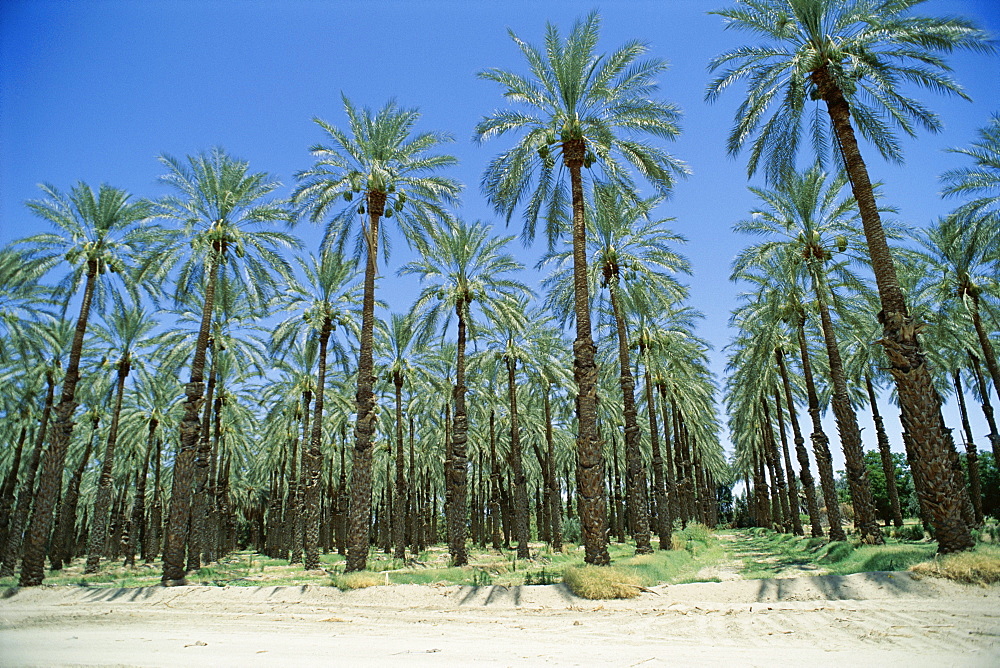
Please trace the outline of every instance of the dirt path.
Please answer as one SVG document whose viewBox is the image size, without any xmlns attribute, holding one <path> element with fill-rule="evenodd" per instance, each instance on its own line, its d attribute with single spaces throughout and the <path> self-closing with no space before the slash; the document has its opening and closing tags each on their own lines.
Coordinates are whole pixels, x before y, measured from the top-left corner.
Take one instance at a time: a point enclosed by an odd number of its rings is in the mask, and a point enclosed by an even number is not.
<svg viewBox="0 0 1000 668">
<path fill-rule="evenodd" d="M 543 663 L 557 666 L 754 665 L 831 665 L 857 661 L 894 660 L 908 666 L 995 666 L 1000 664 L 1000 588 L 969 587 L 898 572 L 662 586 L 633 600 L 598 602 L 576 598 L 562 585 L 519 587 L 435 587 L 404 585 L 345 592 L 323 587 L 203 587 L 123 589 L 44 587 L 18 591 L 0 602 L 0 664 L 7 666 L 131 665 L 296 666 L 334 662 L 338 665 L 530 666 Z"/>
<path fill-rule="evenodd" d="M 695 579 L 726 581 L 745 579 L 745 573 L 749 570 L 764 571 L 772 577 L 779 578 L 820 575 L 830 572 L 803 559 L 787 555 L 775 554 L 773 545 L 763 538 L 744 531 L 736 532 L 719 531 L 715 535 L 728 556 L 724 562 L 701 569 L 696 575 Z"/>
</svg>

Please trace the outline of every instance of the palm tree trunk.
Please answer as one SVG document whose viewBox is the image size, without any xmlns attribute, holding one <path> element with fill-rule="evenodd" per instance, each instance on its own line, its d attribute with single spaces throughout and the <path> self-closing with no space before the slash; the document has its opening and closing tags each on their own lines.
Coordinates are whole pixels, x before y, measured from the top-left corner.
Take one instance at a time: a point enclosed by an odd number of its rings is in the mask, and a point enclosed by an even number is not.
<svg viewBox="0 0 1000 668">
<path fill-rule="evenodd" d="M 0 490 L 0 550 L 6 545 L 7 537 L 10 526 L 11 514 L 16 492 L 18 476 L 24 445 L 27 439 L 28 430 L 25 420 L 21 426 L 9 469 Z"/>
<path fill-rule="evenodd" d="M 138 475 L 132 515 L 132 538 L 129 545 L 129 551 L 126 555 L 126 559 L 132 561 L 130 565 L 134 565 L 134 555 L 137 547 L 141 550 L 146 541 L 146 490 L 149 465 L 155 445 L 155 436 L 159 421 L 152 417 L 149 423 L 147 441 L 141 470 Z"/>
<path fill-rule="evenodd" d="M 491 524 L 491 533 L 492 549 L 501 550 L 503 541 L 502 528 L 501 503 L 500 497 L 501 493 L 501 483 L 500 464 L 497 456 L 496 447 L 495 420 L 495 410 L 490 410 L 489 428 L 491 472 L 490 476 L 491 484 L 490 512 Z"/>
<path fill-rule="evenodd" d="M 468 423 L 466 406 L 465 365 L 466 331 L 466 319 L 467 307 L 464 298 L 459 298 L 455 306 L 458 323 L 457 356 L 456 361 L 456 382 L 453 390 L 454 412 L 451 448 L 452 453 L 451 464 L 448 470 L 448 483 L 452 490 L 452 509 L 448 529 L 450 537 L 449 542 L 453 546 L 452 561 L 454 566 L 465 566 L 468 562 L 466 543 L 468 459 L 466 450 Z"/>
<path fill-rule="evenodd" d="M 96 414 L 92 421 L 92 428 L 91 433 L 79 462 L 75 468 L 68 483 L 59 512 L 59 518 L 53 538 L 53 544 L 50 550 L 50 558 L 52 570 L 59 570 L 73 558 L 73 541 L 82 479 L 92 451 L 99 420 Z"/>
<path fill-rule="evenodd" d="M 359 344 L 358 381 L 356 398 L 357 416 L 355 427 L 355 450 L 350 482 L 350 495 L 348 537 L 348 554 L 345 568 L 346 572 L 359 571 L 366 569 L 369 546 L 369 527 L 371 520 L 372 460 L 373 437 L 375 429 L 375 412 L 373 342 L 375 292 L 374 283 L 377 270 L 377 259 L 379 220 L 385 209 L 386 193 L 371 190 L 368 194 L 369 227 L 365 233 L 367 243 L 366 264 L 363 285 L 362 322 Z"/>
<path fill-rule="evenodd" d="M 606 502 L 603 480 L 603 461 L 601 444 L 597 428 L 597 370 L 595 358 L 596 350 L 591 334 L 590 299 L 588 287 L 586 232 L 581 171 L 587 147 L 581 138 L 564 142 L 563 149 L 564 161 L 570 173 L 573 217 L 573 259 L 576 338 L 573 345 L 574 355 L 574 376 L 577 386 L 578 435 L 577 440 L 577 479 L 580 516 L 586 564 L 608 565 Z"/>
<path fill-rule="evenodd" d="M 796 535 L 804 535 L 800 514 L 797 483 L 790 457 L 779 388 L 775 385 L 774 390 L 775 411 L 777 422 L 777 427 L 781 442 L 781 449 L 784 460 L 785 471 L 787 472 L 787 494 L 792 532 Z"/>
<path fill-rule="evenodd" d="M 829 441 L 822 427 L 819 402 L 814 383 L 806 342 L 804 327 L 804 318 L 800 318 L 797 324 L 798 337 L 803 373 L 807 391 L 808 409 L 813 426 L 813 431 L 810 436 L 812 442 L 824 498 L 826 505 L 830 539 L 834 541 L 846 541 L 846 535 L 842 527 L 839 506 L 839 500 L 836 490 L 833 476 L 832 459 L 829 449 Z"/>
<path fill-rule="evenodd" d="M 320 561 L 319 554 L 320 504 L 321 475 L 323 462 L 321 445 L 322 437 L 327 349 L 331 331 L 331 320 L 326 316 L 321 329 L 319 339 L 318 365 L 310 446 L 304 453 L 303 466 L 304 570 L 314 570 L 319 568 Z"/>
<path fill-rule="evenodd" d="M 951 454 L 956 449 L 942 417 L 941 399 L 934 386 L 918 336 L 920 328 L 908 313 L 903 293 L 899 286 L 891 253 L 885 237 L 873 191 L 850 121 L 850 106 L 825 65 L 811 74 L 818 94 L 826 104 L 859 209 L 882 307 L 879 317 L 884 329 L 881 342 L 890 361 L 890 372 L 895 380 L 905 429 L 910 435 L 915 452 L 913 472 L 924 480 L 922 487 L 931 521 L 935 528 L 940 554 L 973 548 L 974 541 L 962 516 L 960 495 L 956 493 L 951 466 Z"/>
<path fill-rule="evenodd" d="M 895 478 L 895 467 L 891 457 L 890 444 L 884 426 L 884 422 L 877 405 L 876 397 L 870 375 L 866 372 L 865 381 L 876 429 L 877 439 L 883 471 L 886 481 L 887 492 L 893 517 L 894 526 L 903 527 L 903 521 L 897 486 Z"/>
<path fill-rule="evenodd" d="M 629 499 L 630 526 L 636 545 L 636 554 L 649 554 L 653 552 L 650 540 L 647 489 L 647 477 L 640 447 L 640 432 L 637 419 L 637 410 L 635 400 L 635 383 L 630 364 L 626 326 L 617 293 L 617 280 L 613 277 L 608 283 L 611 304 L 616 326 L 620 372 L 620 384 L 623 400 L 626 470 L 626 493 Z"/>
<path fill-rule="evenodd" d="M 217 384 L 218 354 L 214 339 L 209 338 L 207 354 L 211 355 L 211 362 L 200 427 L 200 435 L 195 456 L 192 489 L 192 499 L 189 523 L 186 571 L 191 572 L 199 570 L 202 564 L 202 555 L 206 542 L 207 516 L 209 508 L 208 477 L 209 462 L 211 451 L 211 425 Z"/>
<path fill-rule="evenodd" d="M 660 393 L 664 443 L 664 487 L 668 505 L 667 516 L 671 524 L 671 530 L 674 519 L 679 518 L 681 513 L 677 498 L 676 478 L 673 454 L 673 447 L 671 438 L 672 424 L 670 409 L 672 401 L 668 400 L 666 384 L 661 382 L 658 387 Z"/>
<path fill-rule="evenodd" d="M 781 463 L 776 441 L 773 434 L 773 427 L 770 416 L 770 410 L 766 397 L 761 395 L 761 403 L 764 415 L 764 435 L 765 458 L 773 483 L 772 492 L 777 495 L 776 507 L 780 509 L 782 530 L 786 533 L 793 533 L 791 517 L 793 513 L 797 515 L 797 508 L 789 503 L 785 478 Z"/>
<path fill-rule="evenodd" d="M 520 437 L 520 428 L 515 379 L 516 361 L 509 356 L 505 359 L 508 373 L 508 398 L 510 410 L 510 466 L 514 480 L 514 492 L 515 538 L 517 542 L 517 557 L 523 559 L 531 558 L 528 547 L 529 533 L 529 513 L 526 481 Z"/>
<path fill-rule="evenodd" d="M 82 355 L 83 341 L 97 280 L 98 266 L 96 260 L 89 260 L 83 299 L 75 330 L 59 404 L 54 408 L 55 416 L 49 448 L 44 459 L 37 497 L 31 517 L 30 527 L 25 535 L 21 573 L 19 582 L 21 586 L 39 586 L 44 578 L 44 560 L 51 533 L 53 511 L 62 486 L 62 478 L 68 446 L 71 439 L 74 424 L 72 417 L 76 409 L 75 392 L 79 377 L 79 366 Z"/>
<path fill-rule="evenodd" d="M 806 498 L 807 511 L 810 517 L 811 533 L 812 537 L 822 537 L 824 533 L 820 519 L 815 493 L 815 483 L 810 471 L 810 465 L 803 438 L 796 414 L 789 376 L 784 358 L 784 352 L 780 347 L 775 349 L 775 354 L 778 364 L 785 396 L 785 401 L 789 414 L 789 419 L 793 432 L 793 438 L 796 455 L 800 468 L 800 476 Z"/>
<path fill-rule="evenodd" d="M 163 573 L 161 579 L 164 585 L 185 584 L 185 552 L 187 547 L 194 476 L 195 459 L 201 433 L 200 411 L 205 391 L 204 372 L 218 274 L 225 248 L 219 241 L 212 252 L 200 326 L 192 363 L 190 380 L 185 387 L 184 413 L 180 427 L 180 447 L 175 460 L 170 503 L 163 554 Z"/>
<path fill-rule="evenodd" d="M 982 505 L 982 490 L 977 448 L 974 442 L 961 381 L 961 373 L 956 368 L 953 372 L 953 378 L 958 399 L 963 430 L 965 434 L 966 458 L 969 481 L 969 493 L 974 511 L 974 519 L 976 526 L 981 527 L 984 519 Z"/>
<path fill-rule="evenodd" d="M 402 407 L 402 396 L 403 376 L 401 372 L 397 371 L 392 374 L 395 392 L 396 445 L 395 460 L 395 483 L 397 492 L 395 502 L 393 528 L 394 526 L 394 559 L 405 559 L 406 539 L 406 519 L 405 512 L 408 493 L 404 473 L 405 458 L 404 453 Z"/>
<path fill-rule="evenodd" d="M 644 377 L 645 387 L 645 395 L 649 423 L 654 487 L 654 500 L 656 512 L 656 530 L 658 537 L 660 550 L 672 550 L 672 519 L 670 515 L 669 504 L 665 487 L 663 458 L 660 446 L 656 405 L 648 359 L 646 358 Z"/>
<path fill-rule="evenodd" d="M 545 434 L 547 449 L 546 460 L 548 476 L 548 486 L 547 493 L 550 527 L 550 542 L 553 552 L 562 552 L 561 502 L 558 476 L 556 471 L 555 452 L 550 396 L 551 384 L 546 380 L 543 385 L 543 404 L 545 423 Z"/>
<path fill-rule="evenodd" d="M 980 313 L 980 301 L 978 293 L 974 291 L 970 291 L 972 302 L 972 307 L 970 310 L 973 322 L 983 354 L 984 360 L 993 382 L 994 391 L 1000 396 L 1000 367 L 998 367 L 997 357 L 994 350 L 987 333 L 983 325 Z"/>
<path fill-rule="evenodd" d="M 161 541 L 162 519 L 161 482 L 161 441 L 157 437 L 153 457 L 154 467 L 153 490 L 153 499 L 148 522 L 148 530 L 145 542 L 143 546 L 143 558 L 146 564 L 152 562 L 159 553 Z"/>
<path fill-rule="evenodd" d="M 108 539 L 108 522 L 113 490 L 113 469 L 118 430 L 125 382 L 130 370 L 130 362 L 124 355 L 119 361 L 117 374 L 116 395 L 102 466 L 91 523 L 91 528 L 88 540 L 88 554 L 84 574 L 96 573 Z"/>
<path fill-rule="evenodd" d="M 989 398 L 988 390 L 983 377 L 978 358 L 969 351 L 970 364 L 977 382 L 977 386 L 981 400 L 981 407 L 990 430 L 989 435 L 995 462 L 1000 462 L 1000 435 L 994 415 L 993 408 Z"/>
<path fill-rule="evenodd" d="M 812 279 L 820 315 L 824 340 L 827 351 L 830 375 L 834 390 L 831 402 L 845 459 L 845 466 L 855 514 L 855 524 L 861 533 L 862 542 L 868 544 L 885 544 L 876 516 L 867 469 L 863 457 L 863 448 L 856 414 L 849 398 L 843 365 L 827 302 L 825 285 L 817 270 L 812 266 Z"/>
</svg>

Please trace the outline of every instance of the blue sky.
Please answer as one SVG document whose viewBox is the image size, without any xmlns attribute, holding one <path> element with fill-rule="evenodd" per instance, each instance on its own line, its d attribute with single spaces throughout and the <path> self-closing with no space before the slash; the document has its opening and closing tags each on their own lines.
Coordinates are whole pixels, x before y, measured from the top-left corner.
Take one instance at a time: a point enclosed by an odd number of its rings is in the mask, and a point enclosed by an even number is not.
<svg viewBox="0 0 1000 668">
<path fill-rule="evenodd" d="M 337 124 L 345 123 L 339 96 L 345 92 L 356 104 L 378 108 L 391 98 L 422 111 L 420 129 L 451 132 L 457 140 L 447 149 L 461 160 L 450 175 L 466 184 L 460 216 L 503 224 L 490 210 L 478 187 L 486 161 L 508 145 L 503 138 L 478 146 L 471 141 L 474 126 L 483 115 L 504 104 L 497 86 L 475 76 L 486 67 L 526 69 L 506 29 L 538 44 L 548 20 L 568 31 L 574 21 L 595 7 L 603 16 L 601 49 L 612 50 L 631 38 L 648 42 L 651 56 L 666 59 L 671 67 L 660 79 L 660 96 L 683 109 L 682 136 L 666 148 L 690 165 L 692 172 L 658 213 L 676 218 L 673 228 L 690 240 L 682 250 L 692 261 L 691 304 L 707 315 L 699 333 L 715 345 L 714 369 L 721 374 L 728 316 L 735 303 L 736 287 L 728 281 L 731 260 L 746 241 L 730 229 L 752 206 L 743 159 L 726 156 L 725 140 L 740 93 L 734 89 L 712 106 L 703 101 L 709 58 L 745 41 L 747 36 L 724 30 L 721 19 L 706 12 L 728 5 L 721 0 L 675 0 L 590 3 L 445 1 L 375 2 L 149 0 L 144 2 L 7 0 L 0 5 L 0 244 L 46 229 L 46 223 L 32 217 L 22 202 L 38 196 L 37 183 L 47 182 L 67 191 L 79 179 L 95 186 L 104 181 L 140 196 L 158 197 L 166 192 L 155 180 L 165 171 L 155 157 L 163 152 L 180 157 L 217 146 L 280 178 L 288 190 L 296 172 L 310 165 L 309 146 L 323 138 L 312 116 Z M 885 181 L 885 197 L 911 225 L 924 225 L 954 206 L 939 199 L 938 174 L 962 162 L 942 149 L 967 144 L 1000 106 L 1000 55 L 958 54 L 949 57 L 955 76 L 973 98 L 973 103 L 922 92 L 919 98 L 942 116 L 945 132 L 903 140 L 906 165 L 885 164 L 870 149 L 866 156 L 874 180 Z M 995 0 L 928 0 L 921 13 L 970 16 L 995 35 L 1000 35 L 1000 4 Z M 380 295 L 396 310 L 407 309 L 416 291 L 393 274 L 410 257 L 404 243 L 395 243 Z M 319 229 L 302 223 L 296 230 L 310 249 L 318 247 Z M 526 265 L 533 266 L 544 250 L 541 245 L 515 251 Z M 515 219 L 508 233 L 521 231 Z"/>
</svg>

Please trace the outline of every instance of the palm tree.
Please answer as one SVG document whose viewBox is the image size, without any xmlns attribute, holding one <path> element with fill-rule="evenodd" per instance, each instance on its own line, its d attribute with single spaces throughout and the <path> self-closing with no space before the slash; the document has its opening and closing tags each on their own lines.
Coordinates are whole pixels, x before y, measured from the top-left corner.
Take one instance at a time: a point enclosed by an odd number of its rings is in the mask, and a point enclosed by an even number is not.
<svg viewBox="0 0 1000 668">
<path fill-rule="evenodd" d="M 863 453 L 860 428 L 848 391 L 846 374 L 829 306 L 839 298 L 830 278 L 859 291 L 865 291 L 863 283 L 843 262 L 833 263 L 833 257 L 839 253 L 864 251 L 849 242 L 859 239 L 854 222 L 857 216 L 854 198 L 841 194 L 848 179 L 843 173 L 830 178 L 817 163 L 804 172 L 788 174 L 775 189 L 749 188 L 761 202 L 752 212 L 752 217 L 735 224 L 736 231 L 767 237 L 764 241 L 741 252 L 734 263 L 734 274 L 739 275 L 749 268 L 766 264 L 771 260 L 790 263 L 792 271 L 801 272 L 808 276 L 819 312 L 833 389 L 832 404 L 840 437 L 858 527 L 865 543 L 879 544 L 884 542 L 878 525 Z"/>
<path fill-rule="evenodd" d="M 218 282 L 224 267 L 230 280 L 236 281 L 253 303 L 264 304 L 276 289 L 275 274 L 288 278 L 289 268 L 277 249 L 298 247 L 298 242 L 287 234 L 265 228 L 277 222 L 289 222 L 291 218 L 285 206 L 267 198 L 281 185 L 264 172 L 251 173 L 247 162 L 234 159 L 219 147 L 210 152 L 188 157 L 186 163 L 166 155 L 159 158 L 169 171 L 160 180 L 176 192 L 161 201 L 159 215 L 177 220 L 183 229 L 156 253 L 156 264 L 147 265 L 147 271 L 162 278 L 183 254 L 188 254 L 180 269 L 176 296 L 178 300 L 200 287 L 204 293 L 199 329 L 192 358 L 190 378 L 184 389 L 186 399 L 180 429 L 180 449 L 175 459 L 169 516 L 164 547 L 164 569 L 162 579 L 166 584 L 183 582 L 195 460 L 202 429 L 201 410 L 205 392 L 204 375 Z"/>
<path fill-rule="evenodd" d="M 958 168 L 948 170 L 941 175 L 941 179 L 945 184 L 944 195 L 953 197 L 973 195 L 974 199 L 962 205 L 956 213 L 964 218 L 989 216 L 995 218 L 1000 212 L 1000 132 L 1000 114 L 994 114 L 987 125 L 978 131 L 979 139 L 968 148 L 953 148 L 949 151 L 973 158 L 975 166 Z"/>
<path fill-rule="evenodd" d="M 285 309 L 295 311 L 294 315 L 278 325 L 273 333 L 272 348 L 279 351 L 287 347 L 291 340 L 300 335 L 301 327 L 304 323 L 318 340 L 318 365 L 313 402 L 312 426 L 308 449 L 303 452 L 304 552 L 304 570 L 313 570 L 319 567 L 320 487 L 323 459 L 321 446 L 324 421 L 324 404 L 328 350 L 331 346 L 331 336 L 338 328 L 357 334 L 356 319 L 361 290 L 357 280 L 357 265 L 330 249 L 325 249 L 318 258 L 313 257 L 308 262 L 300 261 L 306 280 L 305 284 L 293 285 L 284 299 Z M 341 345 L 334 341 L 341 360 L 346 360 L 346 353 Z"/>
<path fill-rule="evenodd" d="M 45 307 L 51 300 L 51 289 L 39 282 L 45 271 L 44 265 L 29 262 L 28 251 L 11 245 L 0 248 L 0 334 L 7 341 L 30 330 L 25 327 L 46 313 Z M 11 352 L 9 344 L 0 344 L 0 362 L 7 361 Z M 27 341 L 30 337 L 21 337 Z"/>
<path fill-rule="evenodd" d="M 986 216 L 973 218 L 961 216 L 957 211 L 954 215 L 942 218 L 933 226 L 918 233 L 917 240 L 923 250 L 920 254 L 927 265 L 929 275 L 939 277 L 934 286 L 936 301 L 946 307 L 956 300 L 960 303 L 972 321 L 983 357 L 995 388 L 1000 386 L 1000 370 L 995 353 L 982 319 L 983 301 L 995 306 L 1000 296 L 1000 280 L 997 276 L 997 262 L 1000 258 L 1000 220 Z"/>
<path fill-rule="evenodd" d="M 96 331 L 98 338 L 107 346 L 106 351 L 118 357 L 115 363 L 116 374 L 115 397 L 101 470 L 88 539 L 86 573 L 96 573 L 108 539 L 108 521 L 112 503 L 112 475 L 126 379 L 131 372 L 137 352 L 150 332 L 157 324 L 142 307 L 120 307 L 105 318 L 107 327 L 98 327 Z"/>
<path fill-rule="evenodd" d="M 880 218 L 874 192 L 855 134 L 855 127 L 888 159 L 901 162 L 901 150 L 887 119 L 910 136 L 915 135 L 914 122 L 932 131 L 940 130 L 940 121 L 929 109 L 900 92 L 902 82 L 966 97 L 960 86 L 947 75 L 948 67 L 938 53 L 957 49 L 988 50 L 987 34 L 965 19 L 913 16 L 908 11 L 923 0 L 746 0 L 735 7 L 715 12 L 727 20 L 727 26 L 761 36 L 770 43 L 740 47 L 712 59 L 710 69 L 727 68 L 708 86 L 707 99 L 714 100 L 734 82 L 749 80 L 746 100 L 740 105 L 728 145 L 730 154 L 736 154 L 754 136 L 747 172 L 752 175 L 763 159 L 769 179 L 776 182 L 793 169 L 808 100 L 823 100 L 831 123 L 837 154 L 844 162 L 860 214 L 882 307 L 883 339 L 900 400 L 903 423 L 915 446 L 917 474 L 925 480 L 924 492 L 942 553 L 968 549 L 975 544 L 961 516 L 957 493 L 952 489 L 950 455 L 954 448 L 941 414 L 941 399 L 935 389 L 917 334 L 919 328 L 909 314 Z M 821 156 L 831 143 L 818 106 L 810 125 L 814 147 Z M 777 105 L 776 113 L 767 119 L 770 108 Z"/>
<path fill-rule="evenodd" d="M 65 299 L 64 308 L 83 282 L 83 295 L 58 404 L 53 409 L 55 414 L 48 451 L 43 464 L 37 499 L 29 528 L 25 536 L 20 584 L 26 586 L 40 585 L 44 578 L 44 559 L 50 536 L 54 509 L 61 486 L 66 454 L 72 435 L 76 388 L 80 375 L 80 363 L 85 333 L 93 303 L 100 310 L 109 287 L 109 274 L 121 275 L 129 289 L 140 283 L 127 276 L 138 257 L 156 237 L 153 229 L 139 224 L 150 216 L 151 208 L 147 202 L 133 199 L 129 193 L 103 184 L 96 194 L 87 184 L 80 182 L 67 195 L 50 185 L 41 186 L 47 199 L 29 201 L 28 207 L 37 215 L 52 223 L 58 231 L 28 237 L 21 242 L 33 246 L 33 259 L 42 266 L 53 267 L 64 260 L 72 267 L 60 284 Z"/>
<path fill-rule="evenodd" d="M 514 237 L 493 237 L 491 226 L 478 221 L 470 225 L 461 220 L 447 221 L 438 226 L 431 226 L 426 232 L 428 239 L 417 244 L 422 257 L 405 265 L 399 271 L 400 276 L 417 275 L 424 286 L 411 309 L 423 341 L 440 329 L 444 333 L 449 327 L 453 312 L 457 321 L 457 351 L 453 395 L 454 413 L 451 437 L 451 459 L 446 481 L 453 494 L 454 512 L 449 523 L 449 542 L 455 551 L 451 556 L 456 566 L 466 565 L 468 559 L 465 546 L 467 458 L 468 422 L 466 403 L 466 346 L 468 337 L 477 338 L 483 315 L 492 324 L 497 325 L 522 312 L 521 298 L 531 293 L 527 286 L 509 276 L 524 268 L 505 249 Z M 483 314 L 477 318 L 476 310 Z"/>
<path fill-rule="evenodd" d="M 316 223 L 329 215 L 323 243 L 342 249 L 355 225 L 355 215 L 361 217 L 358 249 L 364 248 L 365 264 L 363 301 L 358 364 L 357 417 L 355 425 L 355 453 L 351 476 L 351 506 L 347 571 L 364 570 L 367 561 L 372 481 L 371 474 L 372 439 L 375 428 L 375 409 L 373 345 L 375 291 L 381 219 L 395 215 L 401 229 L 411 238 L 419 238 L 422 227 L 433 217 L 446 217 L 441 205 L 454 203 L 461 188 L 457 181 L 433 174 L 457 163 L 454 157 L 430 152 L 451 138 L 447 135 L 428 132 L 410 135 L 420 115 L 416 109 L 401 109 L 392 100 L 376 113 L 366 108 L 359 110 L 344 95 L 343 100 L 351 135 L 319 119 L 313 119 L 329 135 L 332 145 L 315 145 L 311 152 L 318 158 L 313 167 L 298 174 L 299 183 L 292 200 L 308 211 L 311 220 Z M 352 203 L 357 194 L 361 202 Z"/>
<path fill-rule="evenodd" d="M 383 352 L 383 364 L 393 384 L 395 403 L 395 439 L 396 443 L 395 460 L 394 504 L 392 515 L 394 558 L 404 560 L 406 545 L 406 510 L 410 493 L 405 474 L 404 426 L 403 419 L 403 385 L 413 380 L 413 375 L 417 369 L 414 363 L 418 343 L 412 316 L 393 313 L 388 328 L 388 337 Z M 413 390 L 409 389 L 409 395 L 413 397 Z"/>
<path fill-rule="evenodd" d="M 564 42 L 556 25 L 547 25 L 544 51 L 509 33 L 528 63 L 531 73 L 528 77 L 493 67 L 479 75 L 504 87 L 504 96 L 522 108 L 496 112 L 480 121 L 475 132 L 479 141 L 509 133 L 523 133 L 522 139 L 491 162 L 483 178 L 483 189 L 492 204 L 509 222 L 515 210 L 525 203 L 525 225 L 522 239 L 533 240 L 539 215 L 544 216 L 550 249 L 566 227 L 566 206 L 571 204 L 576 338 L 574 345 L 574 375 L 577 385 L 578 436 L 578 484 L 587 564 L 608 565 L 602 453 L 597 427 L 597 370 L 592 335 L 588 281 L 583 169 L 602 168 L 605 180 L 624 194 L 637 190 L 626 164 L 631 164 L 662 196 L 669 193 L 676 178 L 688 170 L 679 160 L 633 135 L 649 134 L 666 140 L 677 136 L 679 111 L 673 106 L 650 98 L 656 87 L 654 78 L 667 67 L 662 60 L 640 60 L 648 47 L 633 40 L 609 56 L 596 52 L 600 23 L 599 15 L 592 13 L 576 24 Z M 566 171 L 569 178 L 569 199 L 566 190 Z"/>
</svg>

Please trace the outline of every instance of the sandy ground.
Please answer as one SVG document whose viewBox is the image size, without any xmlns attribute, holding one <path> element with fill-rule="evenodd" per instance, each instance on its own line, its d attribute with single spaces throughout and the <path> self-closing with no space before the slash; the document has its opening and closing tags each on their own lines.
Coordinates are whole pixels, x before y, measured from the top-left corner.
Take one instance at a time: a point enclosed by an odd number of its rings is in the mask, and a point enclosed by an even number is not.
<svg viewBox="0 0 1000 668">
<path fill-rule="evenodd" d="M 153 587 L 134 589 L 47 587 L 8 591 L 0 606 L 0 666 L 302 666 L 306 665 L 509 666 L 630 666 L 725 665 L 729 666 L 846 665 L 861 661 L 896 661 L 905 666 L 1000 666 L 1000 587 L 974 587 L 903 573 L 868 573 L 845 576 L 822 576 L 660 586 L 630 601 L 593 601 L 577 598 L 562 585 L 517 587 L 391 586 L 344 592 L 326 587 Z"/>
</svg>

